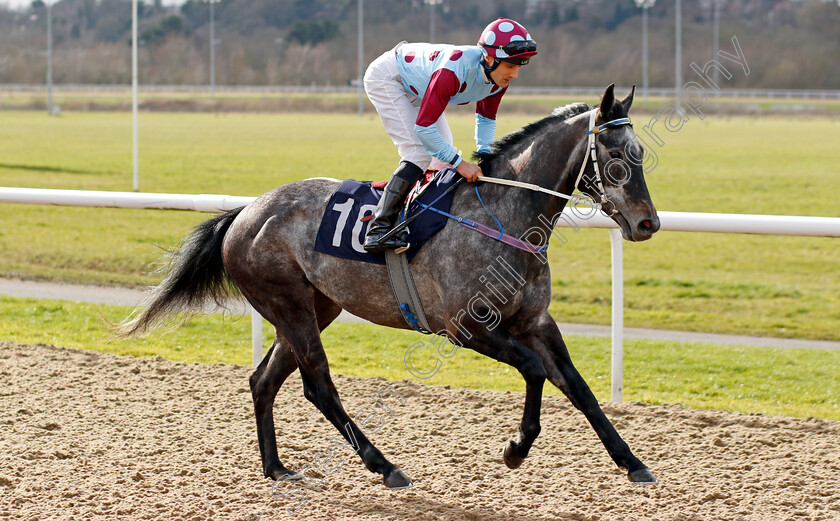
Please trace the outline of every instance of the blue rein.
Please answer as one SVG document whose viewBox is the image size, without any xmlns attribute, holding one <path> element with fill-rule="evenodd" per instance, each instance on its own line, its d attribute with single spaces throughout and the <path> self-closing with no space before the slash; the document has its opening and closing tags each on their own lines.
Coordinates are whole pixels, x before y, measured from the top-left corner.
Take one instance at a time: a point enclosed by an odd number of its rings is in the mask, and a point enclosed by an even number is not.
<svg viewBox="0 0 840 521">
<path fill-rule="evenodd" d="M 499 228 L 499 234 L 496 240 L 500 240 L 504 234 L 502 225 L 498 219 L 495 216 L 486 206 L 483 202 L 478 189 L 478 185 L 475 185 L 475 191 L 478 198 L 482 206 L 487 212 L 494 220 L 497 224 Z"/>
</svg>

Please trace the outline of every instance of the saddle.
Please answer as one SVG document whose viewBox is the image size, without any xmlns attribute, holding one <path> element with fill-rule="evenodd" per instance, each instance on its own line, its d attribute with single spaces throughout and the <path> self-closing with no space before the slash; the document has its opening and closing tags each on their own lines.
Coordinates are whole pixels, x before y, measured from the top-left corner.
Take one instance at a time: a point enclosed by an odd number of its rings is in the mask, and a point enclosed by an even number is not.
<svg viewBox="0 0 840 521">
<path fill-rule="evenodd" d="M 385 253 L 368 253 L 362 247 L 367 228 L 386 182 L 345 180 L 331 196 L 328 202 L 316 236 L 315 251 L 342 258 L 385 265 Z M 453 191 L 439 198 L 460 176 L 453 168 L 441 171 L 428 171 L 409 193 L 402 213 L 404 220 L 424 210 L 422 204 L 427 205 L 436 200 L 434 207 L 446 212 L 450 210 L 453 197 Z M 411 246 L 405 254 L 409 263 L 425 243 L 446 225 L 447 217 L 435 212 L 424 212 L 408 226 L 408 236 Z"/>
<path fill-rule="evenodd" d="M 387 265 L 389 278 L 400 312 L 411 329 L 424 333 L 430 333 L 430 328 L 411 274 L 409 263 L 425 242 L 441 230 L 446 224 L 448 219 L 445 214 L 450 210 L 454 191 L 450 189 L 460 176 L 453 168 L 439 172 L 428 170 L 408 194 L 401 215 L 401 221 L 418 215 L 407 227 L 410 246 L 407 252 L 398 254 L 391 250 L 383 252 L 366 252 L 363 245 L 368 225 L 387 182 L 369 182 L 345 180 L 333 194 L 327 204 L 315 241 L 315 251 L 342 258 L 365 262 Z M 431 206 L 444 213 L 423 212 Z"/>
</svg>

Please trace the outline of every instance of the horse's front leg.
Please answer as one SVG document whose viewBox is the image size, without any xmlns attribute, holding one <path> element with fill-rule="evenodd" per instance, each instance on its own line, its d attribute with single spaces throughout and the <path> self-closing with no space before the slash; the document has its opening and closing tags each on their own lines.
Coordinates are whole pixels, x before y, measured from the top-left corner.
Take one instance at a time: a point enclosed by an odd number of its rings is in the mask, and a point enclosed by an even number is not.
<svg viewBox="0 0 840 521">
<path fill-rule="evenodd" d="M 519 370 L 526 382 L 526 392 L 524 410 L 517 437 L 509 441 L 503 450 L 503 458 L 506 465 L 512 469 L 518 468 L 527 456 L 533 444 L 541 430 L 540 422 L 541 400 L 545 377 L 534 377 L 540 373 L 545 374 L 545 370 L 539 361 L 539 367 L 534 363 L 530 366 Z"/>
<path fill-rule="evenodd" d="M 525 406 L 517 437 L 509 441 L 503 449 L 503 458 L 506 465 L 512 469 L 518 468 L 527 456 L 541 429 L 540 422 L 541 400 L 543 388 L 546 377 L 546 371 L 539 356 L 529 349 L 500 324 L 490 330 L 485 325 L 476 323 L 466 329 L 472 333 L 470 338 L 459 335 L 460 341 L 462 345 L 496 360 L 512 366 L 520 372 L 526 384 Z"/>
<path fill-rule="evenodd" d="M 568 351 L 558 327 L 551 317 L 546 315 L 539 328 L 539 336 L 542 346 L 533 346 L 543 359 L 549 381 L 561 389 L 575 407 L 583 413 L 592 426 L 615 463 L 628 472 L 628 478 L 634 482 L 654 482 L 658 481 L 649 469 L 637 458 L 632 453 L 629 447 L 620 436 L 602 410 L 597 400 L 587 384 L 572 363 Z"/>
</svg>

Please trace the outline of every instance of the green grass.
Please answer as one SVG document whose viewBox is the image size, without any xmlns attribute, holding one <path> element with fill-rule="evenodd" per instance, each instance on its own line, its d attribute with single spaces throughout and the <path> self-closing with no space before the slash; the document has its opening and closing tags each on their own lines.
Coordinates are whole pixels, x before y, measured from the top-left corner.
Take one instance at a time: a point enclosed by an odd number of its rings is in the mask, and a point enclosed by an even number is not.
<svg viewBox="0 0 840 521">
<path fill-rule="evenodd" d="M 624 399 L 654 403 L 680 403 L 691 407 L 840 420 L 840 351 L 756 348 L 638 340 L 625 341 Z M 158 355 L 171 360 L 188 362 L 250 364 L 249 318 L 218 315 L 196 317 L 179 327 L 137 338 L 113 340 L 104 320 L 115 322 L 127 317 L 131 308 L 56 301 L 0 297 L 0 337 L 22 343 L 41 343 L 90 349 L 123 355 L 142 356 Z M 412 361 L 416 370 L 427 371 L 434 367 L 437 353 L 430 343 L 435 338 L 407 331 L 388 329 L 372 325 L 335 323 L 324 331 L 323 340 L 333 373 L 365 377 L 383 377 L 390 380 L 414 378 L 403 364 L 405 350 L 419 342 L 425 343 L 415 351 Z M 424 382 L 472 388 L 522 392 L 525 386 L 516 370 L 463 348 L 450 358 L 441 360 L 440 371 Z M 609 339 L 568 337 L 567 342 L 574 362 L 599 399 L 609 400 Z M 272 332 L 264 321 L 265 347 L 269 345 Z M 548 383 L 546 393 L 559 394 L 557 389 Z"/>
<path fill-rule="evenodd" d="M 633 326 L 803 338 L 840 340 L 840 266 L 837 239 L 661 232 L 648 242 L 624 245 L 626 325 Z M 375 115 L 206 113 L 141 113 L 140 118 L 140 191 L 257 195 L 289 181 L 318 176 L 386 179 L 399 158 Z M 831 119 L 732 118 L 710 115 L 704 120 L 690 119 L 679 132 L 670 133 L 658 127 L 666 146 L 654 149 L 660 162 L 646 177 L 653 199 L 659 210 L 840 216 L 834 195 L 839 178 L 833 160 L 840 121 Z M 210 215 L 192 212 L 0 205 L 0 275 L 124 285 L 154 284 L 158 277 L 147 275 L 164 248 L 172 248 L 193 226 Z M 14 186 L 131 191 L 131 119 L 129 113 L 67 113 L 53 118 L 34 112 L 0 112 L 0 186 Z M 605 231 L 558 229 L 568 239 L 566 245 L 555 239 L 549 254 L 553 281 L 552 313 L 557 320 L 607 324 L 610 312 L 609 240 Z M 449 119 L 459 148 L 471 150 L 472 116 L 464 107 L 454 107 Z M 501 112 L 498 135 L 534 120 L 535 116 L 513 115 Z M 636 130 L 640 132 L 651 116 L 635 117 Z"/>
</svg>

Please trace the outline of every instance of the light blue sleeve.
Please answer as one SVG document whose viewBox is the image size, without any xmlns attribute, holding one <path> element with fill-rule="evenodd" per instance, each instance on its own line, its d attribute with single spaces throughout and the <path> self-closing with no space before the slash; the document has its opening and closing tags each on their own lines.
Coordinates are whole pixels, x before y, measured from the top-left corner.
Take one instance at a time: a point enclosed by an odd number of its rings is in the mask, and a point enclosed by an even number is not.
<svg viewBox="0 0 840 521">
<path fill-rule="evenodd" d="M 425 148 L 430 154 L 442 161 L 457 166 L 461 159 L 458 154 L 456 147 L 447 143 L 437 129 L 435 125 L 425 127 L 415 124 L 414 130 Z"/>
<path fill-rule="evenodd" d="M 491 150 L 490 144 L 495 140 L 496 121 L 476 113 L 475 135 L 475 139 L 478 152 L 490 152 Z"/>
</svg>

